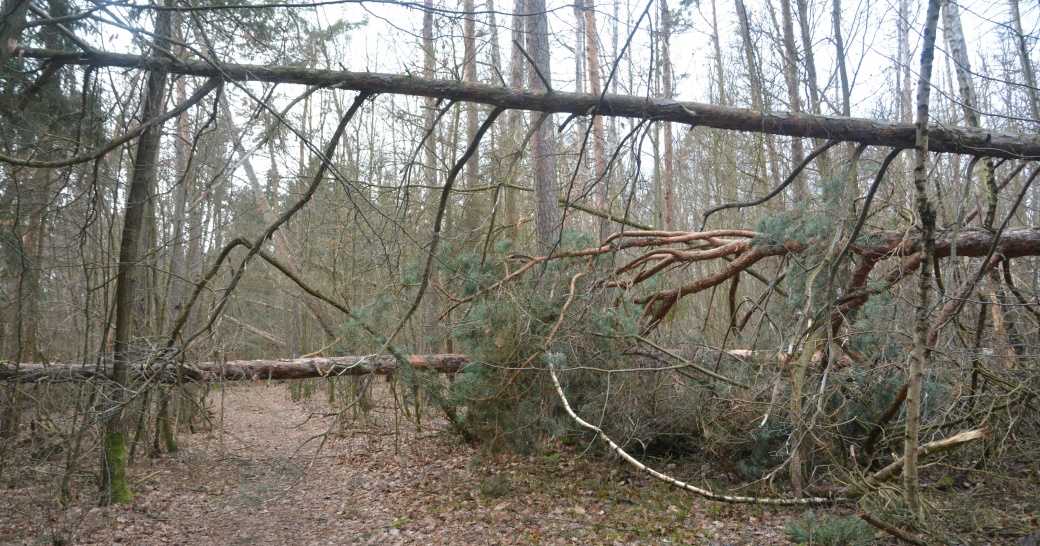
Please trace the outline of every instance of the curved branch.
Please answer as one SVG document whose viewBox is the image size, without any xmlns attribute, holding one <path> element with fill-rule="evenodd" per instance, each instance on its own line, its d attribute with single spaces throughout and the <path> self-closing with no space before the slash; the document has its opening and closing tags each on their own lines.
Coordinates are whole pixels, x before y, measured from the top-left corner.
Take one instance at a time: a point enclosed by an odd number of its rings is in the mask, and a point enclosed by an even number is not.
<svg viewBox="0 0 1040 546">
<path fill-rule="evenodd" d="M 799 163 L 782 183 L 766 195 L 759 199 L 747 202 L 724 204 L 711 209 L 704 213 L 701 230 L 705 228 L 708 218 L 715 213 L 724 210 L 735 208 L 746 208 L 760 205 L 770 200 L 780 193 L 788 186 L 796 180 L 801 173 L 814 159 L 841 141 L 832 139 L 816 149 Z"/>
</svg>

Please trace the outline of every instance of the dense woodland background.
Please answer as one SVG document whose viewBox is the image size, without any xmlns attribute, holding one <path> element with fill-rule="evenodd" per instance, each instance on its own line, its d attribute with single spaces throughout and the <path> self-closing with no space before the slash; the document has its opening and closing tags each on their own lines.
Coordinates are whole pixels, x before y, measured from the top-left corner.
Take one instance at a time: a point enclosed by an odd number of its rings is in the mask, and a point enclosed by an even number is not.
<svg viewBox="0 0 1040 546">
<path fill-rule="evenodd" d="M 386 3 L 101 2 L 4 0 L 0 84 L 0 480 L 38 468 L 63 500 L 100 486 L 100 503 L 126 502 L 126 461 L 177 449 L 178 435 L 208 425 L 202 409 L 212 381 L 250 378 L 250 364 L 264 377 L 326 377 L 293 385 L 298 397 L 326 393 L 339 425 L 362 417 L 373 402 L 369 389 L 376 374 L 391 373 L 393 402 L 413 420 L 445 419 L 464 439 L 493 451 L 533 452 L 555 442 L 589 442 L 641 465 L 665 456 L 703 460 L 741 486 L 733 491 L 677 484 L 718 500 L 804 504 L 859 503 L 879 529 L 955 541 L 957 515 L 927 500 L 979 473 L 1012 483 L 1037 483 L 1040 326 L 1040 193 L 1033 182 L 1040 170 L 1040 90 L 1035 79 L 1038 7 L 1016 1 L 855 3 L 808 0 L 552 4 L 543 0 Z M 296 358 L 292 375 L 288 363 L 227 362 Z"/>
</svg>

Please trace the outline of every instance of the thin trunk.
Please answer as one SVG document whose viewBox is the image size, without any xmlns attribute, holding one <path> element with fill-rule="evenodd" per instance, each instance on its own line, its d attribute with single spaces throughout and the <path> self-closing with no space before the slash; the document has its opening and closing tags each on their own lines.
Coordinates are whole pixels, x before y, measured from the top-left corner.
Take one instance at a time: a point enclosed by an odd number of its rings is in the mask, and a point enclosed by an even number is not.
<svg viewBox="0 0 1040 546">
<path fill-rule="evenodd" d="M 718 104 L 721 106 L 727 106 L 727 96 L 725 90 L 725 81 L 724 62 L 718 30 L 719 26 L 717 20 L 716 0 L 711 0 L 712 16 L 711 35 L 715 53 L 715 65 L 718 88 Z"/>
<path fill-rule="evenodd" d="M 492 80 L 498 85 L 506 85 L 501 52 L 499 32 L 496 15 L 494 0 L 487 0 L 488 24 L 490 30 L 491 64 Z M 492 134 L 491 163 L 494 167 L 491 174 L 496 181 L 502 182 L 508 174 L 501 168 L 508 163 L 506 147 L 511 135 L 509 125 L 504 126 L 498 125 Z M 509 188 L 502 186 L 495 195 L 495 201 L 492 205 L 492 210 L 495 211 L 496 221 L 502 223 L 501 213 L 498 212 L 498 207 L 504 198 L 503 192 L 508 192 Z M 497 225 L 491 227 L 497 230 Z"/>
<path fill-rule="evenodd" d="M 127 197 L 120 249 L 115 294 L 115 312 L 116 316 L 112 380 L 115 387 L 110 394 L 112 406 L 109 410 L 102 453 L 102 466 L 100 480 L 100 504 L 128 503 L 133 499 L 126 480 L 126 465 L 127 461 L 125 407 L 132 354 L 132 335 L 136 264 L 141 258 L 140 246 L 146 236 L 145 213 L 154 190 L 157 171 L 157 162 L 161 136 L 161 123 L 145 128 L 139 140 L 133 164 L 133 172 Z M 161 71 L 151 71 L 148 76 L 143 101 L 141 119 L 150 120 L 161 115 L 165 99 L 167 74 Z M 155 45 L 156 54 L 170 36 L 170 11 L 161 11 L 156 14 Z"/>
<path fill-rule="evenodd" d="M 976 93 L 972 78 L 970 62 L 967 53 L 966 41 L 964 36 L 957 5 L 949 0 L 943 0 L 942 5 L 942 13 L 944 28 L 944 34 L 954 64 L 961 104 L 967 126 L 973 128 L 980 127 L 979 107 Z M 987 207 L 983 222 L 985 228 L 992 229 L 996 211 L 998 190 L 996 185 L 994 163 L 991 158 L 985 158 L 983 170 L 983 185 Z"/>
<path fill-rule="evenodd" d="M 1021 20 L 1018 0 L 1009 0 L 1012 23 L 1015 33 L 1015 39 L 1029 103 L 1029 110 L 1035 124 L 1040 125 L 1040 98 L 1038 98 L 1037 83 L 1035 77 Z"/>
<path fill-rule="evenodd" d="M 735 0 L 736 13 L 750 86 L 750 102 L 753 109 L 764 109 L 764 98 L 762 92 L 762 87 L 755 55 L 755 48 L 751 38 L 749 17 L 744 0 Z M 768 144 L 764 135 L 755 135 L 754 139 L 755 145 L 753 152 L 756 156 L 753 165 L 753 179 L 760 179 L 763 171 L 768 172 L 767 161 L 776 157 L 767 158 L 766 149 Z M 754 193 L 754 187 L 750 192 Z"/>
<path fill-rule="evenodd" d="M 665 122 L 663 130 L 664 161 L 663 166 L 664 201 L 664 219 L 663 226 L 666 231 L 675 230 L 674 172 L 673 126 L 671 122 Z M 662 97 L 670 101 L 673 97 L 673 71 L 670 54 L 671 17 L 666 0 L 661 0 L 660 6 L 661 12 L 661 27 L 662 31 L 661 42 L 662 84 Z"/>
<path fill-rule="evenodd" d="M 467 83 L 477 84 L 476 35 L 475 0 L 463 0 L 463 14 L 463 80 Z M 479 217 L 485 213 L 483 193 L 467 193 L 463 200 L 464 205 L 461 217 L 461 229 L 467 242 L 465 246 L 470 251 L 481 237 L 475 232 L 481 224 Z M 478 147 L 466 164 L 462 187 L 467 190 L 480 185 L 479 174 L 480 152 Z M 468 101 L 465 106 L 465 119 L 466 143 L 472 142 L 476 135 L 480 123 L 478 119 L 478 103 Z"/>
<path fill-rule="evenodd" d="M 424 187 L 432 188 L 437 186 L 436 129 L 434 125 L 436 118 L 436 99 L 427 96 L 424 100 L 423 123 L 424 130 L 430 133 L 424 143 Z M 430 79 L 434 77 L 436 60 L 433 33 L 433 0 L 425 0 L 422 34 L 422 46 L 424 54 L 423 71 L 423 77 Z M 429 191 L 431 196 L 437 195 L 429 189 L 425 189 L 424 193 Z"/>
<path fill-rule="evenodd" d="M 845 58 L 845 50 L 841 25 L 841 0 L 833 0 L 832 19 L 833 24 L 834 40 L 836 51 L 840 85 L 841 99 L 841 111 L 843 116 L 850 116 L 850 97 L 851 91 L 848 76 Z"/>
<path fill-rule="evenodd" d="M 897 91 L 900 95 L 898 120 L 906 122 L 913 120 L 911 88 L 911 58 L 909 42 L 910 27 L 909 14 L 909 0 L 899 0 L 897 17 L 898 48 L 897 55 L 898 59 L 896 72 L 897 82 Z"/>
<path fill-rule="evenodd" d="M 609 219 L 610 205 L 610 182 L 607 176 L 607 164 L 606 139 L 603 116 L 595 115 L 592 120 L 592 131 L 593 135 L 592 152 L 595 179 L 599 189 L 596 194 L 596 209 L 607 215 L 599 221 L 599 235 L 601 240 L 605 240 L 611 233 L 613 229 Z M 599 95 L 603 94 L 600 66 L 600 54 L 595 5 L 594 0 L 584 0 L 585 48 L 587 55 L 587 59 L 589 90 L 592 94 Z"/>
<path fill-rule="evenodd" d="M 567 189 L 566 203 L 572 203 L 578 200 L 583 200 L 596 180 L 590 180 L 589 173 L 589 168 L 591 153 L 588 146 L 589 125 L 587 117 L 578 117 L 575 121 L 575 134 L 573 155 L 575 159 L 574 174 Z M 574 62 L 575 92 L 583 94 L 586 90 L 585 74 L 586 74 L 585 28 L 583 0 L 573 0 L 571 6 L 575 20 L 574 27 Z M 590 219 L 586 217 L 578 218 L 570 216 L 571 224 L 577 224 L 583 231 Z"/>
<path fill-rule="evenodd" d="M 928 192 L 928 171 L 929 107 L 932 70 L 936 32 L 941 0 L 929 0 L 921 56 L 916 119 L 917 133 L 914 170 L 915 206 L 921 227 L 922 240 L 920 276 L 915 307 L 916 316 L 913 340 L 914 344 L 908 372 L 906 406 L 906 430 L 904 450 L 905 467 L 903 471 L 906 509 L 916 518 L 923 518 L 918 467 L 918 451 L 921 422 L 921 401 L 923 377 L 927 364 L 927 349 L 930 326 L 930 314 L 935 237 L 936 211 Z"/>
<path fill-rule="evenodd" d="M 523 43 L 524 23 L 524 15 L 526 11 L 526 5 L 525 0 L 515 0 L 511 31 L 511 42 L 515 44 L 511 47 L 509 85 L 511 89 L 523 89 L 526 83 L 524 65 L 525 61 L 521 50 L 516 45 Z M 504 192 L 504 223 L 507 227 L 505 235 L 514 241 L 519 233 L 518 226 L 519 221 L 517 199 L 517 189 L 505 187 Z M 515 154 L 520 155 L 523 151 L 520 147 L 524 137 L 523 130 L 523 111 L 516 109 L 510 109 L 507 114 L 507 123 L 510 147 L 515 149 Z"/>
<path fill-rule="evenodd" d="M 762 87 L 755 55 L 755 47 L 751 38 L 749 17 L 747 11 L 746 6 L 743 0 L 735 0 L 736 11 L 743 50 L 745 56 L 746 64 L 751 89 L 751 105 L 753 109 L 760 110 L 763 106 Z"/>
<path fill-rule="evenodd" d="M 798 113 L 802 112 L 800 93 L 800 84 L 797 72 L 798 60 L 798 54 L 795 44 L 792 8 L 790 0 L 780 0 L 781 10 L 784 59 L 784 75 L 787 86 L 789 107 L 791 112 Z M 804 172 L 796 177 L 792 187 L 794 203 L 802 203 L 808 195 L 808 186 Z M 795 165 L 799 164 L 804 160 L 805 154 L 803 144 L 800 138 L 794 137 L 791 143 L 791 162 Z"/>
<path fill-rule="evenodd" d="M 172 217 L 172 228 L 170 252 L 170 286 L 167 301 L 166 317 L 169 325 L 173 323 L 180 309 L 186 290 L 187 266 L 184 255 L 185 207 L 191 196 L 191 189 L 194 183 L 193 174 L 188 168 L 191 151 L 189 121 L 187 111 L 177 117 L 177 130 L 174 145 L 174 176 L 178 182 L 172 193 L 173 206 Z M 176 80 L 176 94 L 178 102 L 183 102 L 187 96 L 185 78 L 181 77 Z"/>
<path fill-rule="evenodd" d="M 806 71 L 806 83 L 809 91 L 811 111 L 815 114 L 821 114 L 821 104 L 811 32 L 809 24 L 809 9 L 807 0 L 796 0 L 803 53 L 803 59 Z M 844 63 L 843 58 L 838 61 Z"/>
<path fill-rule="evenodd" d="M 503 68 L 501 50 L 494 0 L 487 0 L 486 3 L 487 8 L 488 24 L 490 34 L 491 56 L 491 80 L 497 85 L 506 85 L 502 69 Z"/>
</svg>

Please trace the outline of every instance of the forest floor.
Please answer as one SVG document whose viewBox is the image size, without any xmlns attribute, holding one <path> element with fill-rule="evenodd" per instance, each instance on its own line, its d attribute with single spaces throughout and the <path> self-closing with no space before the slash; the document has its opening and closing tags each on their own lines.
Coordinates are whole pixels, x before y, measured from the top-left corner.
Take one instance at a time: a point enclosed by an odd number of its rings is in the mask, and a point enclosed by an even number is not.
<svg viewBox="0 0 1040 546">
<path fill-rule="evenodd" d="M 328 407 L 315 401 L 292 403 L 286 385 L 235 385 L 212 395 L 214 431 L 181 436 L 180 452 L 151 459 L 142 458 L 132 468 L 133 504 L 96 508 L 85 498 L 61 508 L 52 492 L 30 482 L 9 485 L 0 499 L 0 543 L 27 544 L 364 544 L 790 544 L 785 530 L 804 510 L 714 503 L 680 492 L 616 462 L 565 447 L 534 456 L 488 456 L 467 445 L 434 419 L 418 431 L 388 404 L 378 404 L 348 429 L 329 430 L 329 419 L 315 415 Z M 674 469 L 699 484 L 693 468 Z"/>
</svg>

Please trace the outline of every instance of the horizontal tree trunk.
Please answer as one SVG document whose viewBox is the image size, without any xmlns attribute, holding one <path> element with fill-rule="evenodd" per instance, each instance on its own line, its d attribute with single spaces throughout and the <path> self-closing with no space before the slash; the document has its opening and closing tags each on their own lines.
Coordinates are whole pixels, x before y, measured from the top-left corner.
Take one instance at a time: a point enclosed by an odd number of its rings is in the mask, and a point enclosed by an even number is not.
<svg viewBox="0 0 1040 546">
<path fill-rule="evenodd" d="M 860 236 L 853 250 L 858 254 L 870 259 L 878 259 L 909 256 L 920 251 L 921 245 L 921 235 L 919 231 L 880 231 Z M 955 245 L 953 240 L 954 232 L 949 230 L 936 232 L 935 258 L 949 258 L 955 246 L 957 256 L 964 257 L 986 257 L 993 242 L 994 233 L 988 230 L 964 229 L 959 232 Z M 1040 229 L 1036 228 L 1009 229 L 1002 233 L 995 249 L 995 254 L 1008 258 L 1040 255 Z"/>
<path fill-rule="evenodd" d="M 358 376 L 370 374 L 387 375 L 395 373 L 399 367 L 395 358 L 389 354 L 377 357 L 365 356 L 347 356 L 327 358 L 309 358 L 278 360 L 252 360 L 220 362 L 202 362 L 189 366 L 157 368 L 143 370 L 139 368 L 132 371 L 132 375 L 139 378 L 153 377 L 161 372 L 164 383 L 180 378 L 190 380 L 278 380 L 346 376 Z M 0 382 L 51 382 L 84 380 L 108 377 L 93 369 L 75 365 L 59 364 L 44 365 L 30 363 L 21 365 L 17 370 L 10 367 L 0 367 Z M 469 356 L 458 354 L 439 354 L 435 355 L 414 355 L 406 357 L 412 367 L 417 370 L 427 370 L 442 373 L 457 373 L 462 366 L 470 361 Z"/>
<path fill-rule="evenodd" d="M 738 108 L 625 95 L 518 90 L 488 85 L 383 73 L 366 73 L 278 66 L 227 64 L 100 52 L 79 52 L 33 49 L 17 49 L 14 55 L 57 63 L 98 67 L 116 67 L 167 72 L 171 74 L 221 78 L 228 81 L 250 81 L 299 84 L 382 94 L 397 94 L 481 103 L 501 108 L 572 114 L 580 116 L 593 114 L 676 122 L 696 126 L 799 137 L 836 140 L 907 149 L 914 147 L 917 132 L 914 124 L 802 113 L 770 113 Z M 929 130 L 929 149 L 934 152 L 956 153 L 1014 159 L 1040 159 L 1040 136 L 997 130 L 932 126 Z"/>
</svg>

